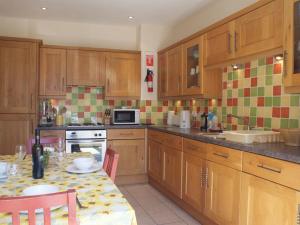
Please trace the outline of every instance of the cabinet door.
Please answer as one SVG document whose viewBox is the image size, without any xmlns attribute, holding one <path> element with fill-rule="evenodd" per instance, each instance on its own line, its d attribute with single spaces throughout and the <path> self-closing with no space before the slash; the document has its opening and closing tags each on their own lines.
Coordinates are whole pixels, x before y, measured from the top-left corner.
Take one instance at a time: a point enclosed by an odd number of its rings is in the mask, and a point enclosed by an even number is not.
<svg viewBox="0 0 300 225">
<path fill-rule="evenodd" d="M 257 177 L 255 176 L 243 173 L 242 178 L 241 210 L 241 224 L 244 225 L 287 225 L 298 224 L 299 218 L 299 211 L 300 207 L 299 202 L 299 193 L 294 190 L 288 188 Z"/>
<path fill-rule="evenodd" d="M 202 36 L 188 42 L 183 45 L 183 62 L 182 85 L 182 94 L 185 95 L 199 95 L 203 94 L 203 88 L 202 90 L 203 80 L 203 53 L 202 49 L 203 45 L 203 38 Z"/>
<path fill-rule="evenodd" d="M 180 89 L 181 87 L 180 82 L 181 84 L 182 64 L 182 47 L 180 46 L 178 47 L 168 51 L 167 54 L 167 68 L 166 87 L 166 94 L 164 94 L 168 97 L 175 97 L 180 95 L 181 94 Z"/>
<path fill-rule="evenodd" d="M 22 144 L 27 145 L 27 142 L 29 139 L 33 134 L 35 125 L 34 122 L 35 119 L 33 115 L 15 114 L 0 114 L 0 153 L 1 155 L 10 154 L 14 154 L 16 145 L 18 145 Z"/>
<path fill-rule="evenodd" d="M 162 167 L 163 163 L 162 156 L 163 158 L 162 151 L 162 145 L 159 143 L 152 140 L 148 140 L 148 173 L 150 177 L 158 181 L 159 182 L 161 182 L 162 178 Z"/>
<path fill-rule="evenodd" d="M 66 49 L 41 48 L 40 53 L 40 84 L 39 95 L 44 96 L 56 96 L 65 95 L 66 77 Z"/>
<path fill-rule="evenodd" d="M 102 72 L 104 63 L 100 62 L 104 60 L 104 56 L 100 53 L 95 51 L 73 50 L 67 50 L 67 85 L 71 85 L 92 86 L 99 86 L 101 78 L 99 77 L 104 73 Z"/>
<path fill-rule="evenodd" d="M 141 80 L 140 73 L 140 54 L 118 53 L 109 53 L 106 58 L 106 97 L 134 97 L 138 98 L 140 95 L 140 78 Z"/>
<path fill-rule="evenodd" d="M 166 84 L 167 72 L 167 53 L 164 53 L 158 56 L 158 97 L 161 98 L 165 97 L 166 95 L 166 88 L 167 82 Z"/>
<path fill-rule="evenodd" d="M 10 41 L 0 40 L 0 113 L 35 113 L 36 109 L 37 75 L 37 44 L 29 42 L 24 42 Z"/>
<path fill-rule="evenodd" d="M 231 23 L 227 23 L 210 31 L 204 35 L 204 65 L 210 65 L 215 64 L 226 61 L 234 56 L 234 50 L 233 48 L 234 42 L 232 34 L 233 24 Z"/>
<path fill-rule="evenodd" d="M 206 185 L 206 193 L 204 214 L 208 217 L 214 221 L 219 224 L 226 225 L 239 225 L 239 210 L 240 194 L 241 172 L 234 169 L 211 162 L 207 162 L 208 175 Z"/>
<path fill-rule="evenodd" d="M 264 6 L 239 18 L 235 22 L 235 43 L 235 56 L 238 57 L 249 55 L 281 47 L 283 42 L 283 37 L 282 33 L 283 27 L 283 0 L 275 0 Z"/>
<path fill-rule="evenodd" d="M 165 146 L 163 146 L 163 184 L 166 188 L 168 190 L 178 197 L 182 199 L 182 164 L 183 152 L 175 150 L 172 148 Z"/>
<path fill-rule="evenodd" d="M 204 206 L 204 196 L 205 198 L 204 191 L 204 160 L 191 154 L 185 153 L 183 155 L 183 200 L 190 205 L 196 210 L 200 212 L 202 212 L 202 210 Z"/>
<path fill-rule="evenodd" d="M 145 141 L 143 140 L 113 140 L 108 142 L 109 146 L 115 151 L 120 154 L 119 155 L 119 159 L 117 171 L 117 175 L 131 175 L 142 174 L 146 173 L 145 158 Z"/>
</svg>

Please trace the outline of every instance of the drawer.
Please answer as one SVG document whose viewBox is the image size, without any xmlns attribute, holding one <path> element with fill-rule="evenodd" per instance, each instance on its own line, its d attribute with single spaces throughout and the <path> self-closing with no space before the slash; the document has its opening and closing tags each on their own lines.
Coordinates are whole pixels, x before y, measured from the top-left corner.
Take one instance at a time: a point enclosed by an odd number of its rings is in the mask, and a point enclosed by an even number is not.
<svg viewBox="0 0 300 225">
<path fill-rule="evenodd" d="M 207 159 L 209 160 L 220 164 L 226 166 L 233 168 L 233 169 L 242 170 L 242 153 L 241 151 L 228 148 L 216 145 L 212 145 L 210 143 L 208 148 L 207 155 Z"/>
<path fill-rule="evenodd" d="M 162 132 L 150 130 L 148 130 L 148 138 L 152 140 L 160 143 L 164 145 L 180 151 L 182 151 L 182 140 L 183 138 L 179 136 L 174 135 Z"/>
<path fill-rule="evenodd" d="M 148 129 L 148 138 L 154 141 L 161 143 L 163 143 L 164 139 L 164 133 L 161 132 Z"/>
<path fill-rule="evenodd" d="M 40 136 L 43 137 L 61 137 L 65 139 L 65 130 L 41 130 L 40 132 Z"/>
<path fill-rule="evenodd" d="M 145 139 L 145 130 L 143 129 L 109 129 L 107 132 L 107 136 L 109 140 L 116 140 L 133 139 Z"/>
<path fill-rule="evenodd" d="M 189 139 L 184 138 L 183 141 L 183 152 L 188 153 L 193 155 L 198 156 L 204 159 L 206 159 L 206 155 L 208 146 L 208 144 L 202 142 Z"/>
<path fill-rule="evenodd" d="M 280 160 L 244 152 L 243 159 L 243 171 L 274 182 L 300 191 L 300 179 L 298 179 L 300 172 L 300 165 Z"/>
</svg>

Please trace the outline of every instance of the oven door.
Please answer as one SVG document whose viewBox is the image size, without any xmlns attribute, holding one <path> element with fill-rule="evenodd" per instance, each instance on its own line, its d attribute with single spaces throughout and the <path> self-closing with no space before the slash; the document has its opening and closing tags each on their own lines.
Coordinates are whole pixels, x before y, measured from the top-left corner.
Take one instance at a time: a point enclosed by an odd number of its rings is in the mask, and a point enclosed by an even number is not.
<svg viewBox="0 0 300 225">
<path fill-rule="evenodd" d="M 93 154 L 96 160 L 102 164 L 103 164 L 104 159 L 106 151 L 106 140 L 104 139 L 95 139 L 91 140 L 66 140 L 66 151 L 67 153 L 78 152 L 87 152 Z"/>
</svg>

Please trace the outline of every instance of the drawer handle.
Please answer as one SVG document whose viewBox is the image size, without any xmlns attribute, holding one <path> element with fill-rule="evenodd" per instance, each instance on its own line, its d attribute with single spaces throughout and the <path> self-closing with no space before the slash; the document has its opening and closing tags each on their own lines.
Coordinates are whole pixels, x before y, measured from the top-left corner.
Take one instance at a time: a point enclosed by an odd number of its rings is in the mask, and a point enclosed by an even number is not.
<svg viewBox="0 0 300 225">
<path fill-rule="evenodd" d="M 213 155 L 224 158 L 227 158 L 225 159 L 229 158 L 229 155 L 226 153 L 220 153 L 214 152 Z"/>
<path fill-rule="evenodd" d="M 120 135 L 133 135 L 133 133 L 120 133 Z"/>
<path fill-rule="evenodd" d="M 187 148 L 193 151 L 197 151 L 199 149 L 195 146 L 191 145 L 190 144 Z"/>
<path fill-rule="evenodd" d="M 278 173 L 281 173 L 281 169 L 274 168 L 269 166 L 267 166 L 263 164 L 258 164 L 257 167 L 267 170 Z"/>
</svg>

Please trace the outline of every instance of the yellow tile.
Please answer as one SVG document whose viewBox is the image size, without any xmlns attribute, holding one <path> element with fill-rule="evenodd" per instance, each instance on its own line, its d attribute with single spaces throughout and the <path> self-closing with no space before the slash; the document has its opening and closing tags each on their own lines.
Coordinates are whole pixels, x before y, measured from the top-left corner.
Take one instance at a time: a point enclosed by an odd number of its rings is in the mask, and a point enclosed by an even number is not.
<svg viewBox="0 0 300 225">
<path fill-rule="evenodd" d="M 275 75 L 273 75 L 273 85 L 275 86 L 282 85 L 282 76 L 277 74 Z"/>
<path fill-rule="evenodd" d="M 250 106 L 253 107 L 257 107 L 257 97 L 250 97 Z"/>
<path fill-rule="evenodd" d="M 298 107 L 290 107 L 290 118 L 293 119 L 299 119 L 300 117 L 300 108 Z"/>
<path fill-rule="evenodd" d="M 275 129 L 280 129 L 280 118 L 272 118 L 272 128 Z"/>
<path fill-rule="evenodd" d="M 245 78 L 247 79 L 244 79 L 243 83 L 243 87 L 246 88 L 251 86 L 251 80 L 249 78 Z"/>
<path fill-rule="evenodd" d="M 264 110 L 264 114 L 263 114 L 265 118 L 272 118 L 272 107 L 265 107 Z"/>
<path fill-rule="evenodd" d="M 265 96 L 273 96 L 273 86 L 265 86 Z"/>
<path fill-rule="evenodd" d="M 244 107 L 244 116 L 249 117 L 250 115 L 250 107 Z"/>
<path fill-rule="evenodd" d="M 285 106 L 286 107 L 290 106 L 290 96 L 288 95 L 283 95 L 285 96 L 281 96 L 281 106 Z"/>
</svg>

